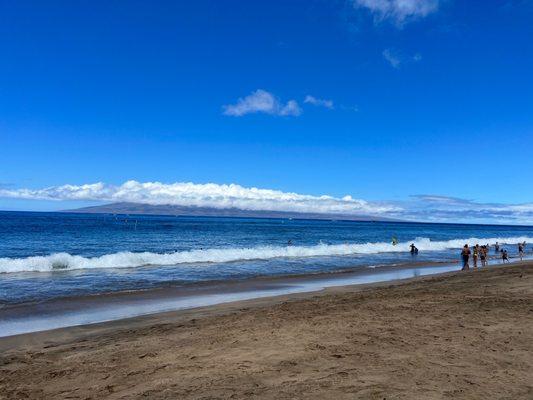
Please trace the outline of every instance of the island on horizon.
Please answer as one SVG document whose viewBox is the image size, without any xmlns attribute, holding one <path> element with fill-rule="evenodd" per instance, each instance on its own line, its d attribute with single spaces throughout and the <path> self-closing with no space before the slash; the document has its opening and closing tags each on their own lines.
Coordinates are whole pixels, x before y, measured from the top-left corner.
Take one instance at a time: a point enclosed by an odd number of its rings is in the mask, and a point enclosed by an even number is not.
<svg viewBox="0 0 533 400">
<path fill-rule="evenodd" d="M 366 221 L 389 222 L 406 222 L 398 219 L 364 214 L 356 214 L 306 213 L 283 211 L 259 210 L 247 210 L 236 208 L 224 208 L 185 206 L 171 205 L 156 205 L 127 202 L 108 203 L 106 204 L 58 211 L 64 213 L 118 214 L 155 215 L 189 216 L 208 217 L 225 217 L 248 218 L 272 218 L 328 220 Z"/>
</svg>

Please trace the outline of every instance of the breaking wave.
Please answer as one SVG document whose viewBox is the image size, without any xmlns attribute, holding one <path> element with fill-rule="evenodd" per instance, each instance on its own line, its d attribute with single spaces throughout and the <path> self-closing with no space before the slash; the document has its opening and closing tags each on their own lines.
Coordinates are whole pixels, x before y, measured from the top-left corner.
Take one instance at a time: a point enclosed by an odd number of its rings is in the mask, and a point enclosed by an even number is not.
<svg viewBox="0 0 533 400">
<path fill-rule="evenodd" d="M 246 248 L 218 248 L 193 250 L 169 253 L 135 252 L 121 252 L 95 257 L 86 257 L 64 253 L 56 253 L 46 256 L 34 256 L 23 258 L 0 258 L 0 273 L 35 272 L 47 272 L 61 270 L 120 268 L 130 268 L 150 266 L 167 266 L 196 263 L 220 263 L 249 260 L 266 260 L 276 258 L 295 258 L 329 256 L 342 256 L 402 252 L 408 252 L 410 243 L 415 243 L 420 251 L 443 251 L 449 249 L 459 249 L 466 243 L 473 244 L 477 243 L 482 244 L 498 242 L 504 244 L 515 244 L 521 242 L 533 243 L 533 237 L 510 237 L 508 238 L 472 238 L 456 239 L 445 241 L 432 241 L 427 238 L 419 238 L 393 246 L 391 243 L 383 242 L 359 244 L 338 244 L 334 245 L 320 244 L 313 246 L 289 246 L 285 247 L 265 246 Z"/>
</svg>

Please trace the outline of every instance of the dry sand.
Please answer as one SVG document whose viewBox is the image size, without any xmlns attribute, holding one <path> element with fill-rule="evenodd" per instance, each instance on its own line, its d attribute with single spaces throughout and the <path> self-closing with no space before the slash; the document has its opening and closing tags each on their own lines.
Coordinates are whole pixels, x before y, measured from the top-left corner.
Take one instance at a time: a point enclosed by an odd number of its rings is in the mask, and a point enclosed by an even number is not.
<svg viewBox="0 0 533 400">
<path fill-rule="evenodd" d="M 516 265 L 364 287 L 345 287 L 316 293 L 250 301 L 141 318 L 0 339 L 0 399 L 230 399 L 468 399 L 533 399 L 533 263 Z"/>
</svg>

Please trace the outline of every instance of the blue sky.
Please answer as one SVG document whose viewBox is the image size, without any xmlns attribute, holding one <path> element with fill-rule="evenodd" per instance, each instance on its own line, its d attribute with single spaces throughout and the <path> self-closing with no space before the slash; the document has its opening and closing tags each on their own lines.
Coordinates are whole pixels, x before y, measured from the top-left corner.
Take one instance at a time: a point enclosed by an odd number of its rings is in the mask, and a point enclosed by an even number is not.
<svg viewBox="0 0 533 400">
<path fill-rule="evenodd" d="M 533 223 L 533 190 L 530 183 L 533 169 L 533 1 L 472 1 L 451 0 L 241 1 L 0 1 L 0 209 L 53 210 L 117 199 L 103 194 L 67 194 L 57 186 L 101 183 L 116 189 L 128 181 L 173 183 L 194 182 L 191 196 L 210 197 L 206 183 L 240 185 L 244 191 L 217 192 L 224 204 L 254 187 L 318 198 L 323 194 L 340 201 L 347 195 L 376 207 L 356 211 L 381 213 L 384 205 L 399 208 L 411 219 L 464 220 Z M 144 201 L 159 202 L 158 195 L 151 192 Z M 52 187 L 55 194 L 41 190 Z"/>
</svg>

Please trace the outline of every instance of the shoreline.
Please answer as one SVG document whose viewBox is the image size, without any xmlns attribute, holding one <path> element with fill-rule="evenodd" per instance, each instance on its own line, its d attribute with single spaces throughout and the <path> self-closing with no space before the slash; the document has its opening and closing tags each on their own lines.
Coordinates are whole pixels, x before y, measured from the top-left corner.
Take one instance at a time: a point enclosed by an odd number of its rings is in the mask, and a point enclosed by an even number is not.
<svg viewBox="0 0 533 400">
<path fill-rule="evenodd" d="M 277 276 L 262 276 L 240 280 L 205 282 L 183 286 L 111 293 L 65 298 L 58 298 L 42 302 L 7 305 L 0 309 L 0 324 L 3 328 L 0 332 L 0 339 L 13 336 L 72 327 L 104 323 L 170 312 L 177 312 L 235 302 L 305 293 L 316 293 L 336 287 L 354 286 L 397 281 L 425 275 L 436 275 L 460 270 L 459 265 L 443 262 L 415 262 L 396 265 L 386 265 L 379 267 L 364 267 L 353 270 Z M 487 268 L 493 268 L 501 264 L 496 264 Z"/>
<path fill-rule="evenodd" d="M 242 304 L 259 305 L 268 305 L 283 301 L 306 298 L 330 293 L 365 290 L 377 287 L 392 286 L 460 273 L 460 265 L 436 262 L 434 263 L 418 263 L 386 266 L 355 271 L 321 272 L 322 273 L 271 277 L 265 276 L 242 280 L 201 283 L 190 287 L 166 288 L 56 299 L 42 303 L 34 303 L 10 306 L 0 310 L 0 322 L 4 327 L 4 332 L 0 332 L 0 350 L 13 339 L 14 344 L 18 342 L 17 338 L 44 335 L 59 331 L 67 330 L 91 331 L 92 327 L 106 329 L 106 325 L 120 327 L 130 323 L 137 324 L 166 317 L 177 318 L 188 315 L 201 314 L 215 314 L 224 309 L 240 309 Z M 36 318 L 52 320 L 75 314 L 92 307 L 91 314 L 101 313 L 114 307 L 136 307 L 135 313 L 121 317 L 101 318 L 83 323 L 68 322 L 45 329 L 36 328 Z M 475 269 L 471 268 L 468 272 L 474 272 L 517 265 L 533 265 L 533 260 L 515 261 L 508 264 L 495 264 L 488 267 Z M 10 334 L 4 334 L 13 321 L 32 326 L 31 330 Z M 157 311 L 139 312 L 138 306 L 148 302 L 152 304 Z M 166 310 L 160 307 L 166 300 L 175 304 Z M 205 302 L 205 298 L 212 298 L 213 302 Z M 175 305 L 180 301 L 186 302 L 180 306 Z M 204 303 L 198 302 L 203 299 Z"/>
<path fill-rule="evenodd" d="M 217 279 L 184 283 L 179 282 L 175 285 L 159 286 L 148 288 L 130 289 L 69 296 L 61 296 L 44 300 L 28 301 L 1 304 L 0 311 L 10 309 L 21 308 L 29 306 L 52 302 L 59 302 L 75 300 L 87 300 L 99 298 L 118 298 L 138 294 L 157 295 L 157 293 L 185 290 L 193 290 L 214 287 L 221 285 L 234 286 L 249 283 L 252 287 L 254 282 L 275 283 L 283 283 L 284 281 L 324 279 L 331 277 L 362 273 L 372 271 L 386 271 L 390 269 L 400 269 L 445 266 L 459 264 L 446 261 L 433 261 L 429 262 L 419 261 L 414 262 L 403 262 L 378 265 L 374 266 L 364 265 L 336 270 L 299 273 L 291 273 L 275 275 L 259 275 L 251 277 L 247 277 L 231 279 Z M 40 272 L 23 272 L 22 274 L 40 274 Z"/>
<path fill-rule="evenodd" d="M 54 299 L 42 302 L 8 305 L 0 309 L 0 324 L 4 327 L 0 333 L 0 338 L 16 335 L 77 326 L 102 323 L 168 312 L 179 311 L 241 301 L 303 293 L 315 293 L 334 287 L 362 285 L 408 279 L 412 277 L 444 273 L 459 270 L 456 264 L 417 262 L 397 265 L 386 265 L 374 268 L 366 267 L 359 269 L 284 276 L 262 276 L 241 280 L 206 282 L 184 286 L 153 289 Z"/>
<path fill-rule="evenodd" d="M 458 273 L 454 272 L 364 285 L 332 287 L 319 291 L 256 299 L 101 323 L 8 337 L 0 339 L 0 392 L 9 398 L 48 399 L 82 398 L 115 399 L 145 398 L 158 399 L 240 398 L 283 399 L 303 398 L 318 399 L 334 397 L 338 399 L 368 398 L 391 399 L 491 398 L 528 399 L 533 395 L 531 372 L 533 368 L 533 261 Z"/>
<path fill-rule="evenodd" d="M 118 329 L 142 328 L 152 324 L 169 323 L 177 323 L 192 319 L 218 316 L 250 309 L 269 307 L 280 303 L 296 301 L 333 294 L 348 292 L 356 293 L 377 288 L 385 288 L 415 282 L 423 282 L 432 278 L 450 276 L 459 271 L 452 271 L 409 278 L 391 280 L 369 283 L 332 286 L 313 291 L 297 292 L 238 300 L 182 309 L 165 311 L 106 321 L 62 327 L 46 330 L 42 330 L 6 336 L 0 336 L 0 352 L 28 344 L 43 343 L 52 343 L 60 341 L 66 338 L 77 340 L 86 335 L 99 334 Z"/>
</svg>

